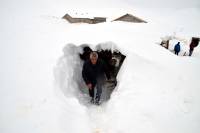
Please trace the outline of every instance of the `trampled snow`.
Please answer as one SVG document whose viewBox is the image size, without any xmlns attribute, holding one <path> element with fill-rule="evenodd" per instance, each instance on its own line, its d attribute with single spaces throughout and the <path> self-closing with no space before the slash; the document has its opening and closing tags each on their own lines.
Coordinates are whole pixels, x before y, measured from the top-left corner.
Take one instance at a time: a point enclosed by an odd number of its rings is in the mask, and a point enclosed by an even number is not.
<svg viewBox="0 0 200 133">
<path fill-rule="evenodd" d="M 167 133 L 199 133 L 200 129 L 200 97 L 199 99 L 200 89 L 199 84 L 200 74 L 199 70 L 200 64 L 200 45 L 195 49 L 192 57 L 184 56 L 177 56 L 172 52 L 160 46 L 161 38 L 169 37 L 179 38 L 186 51 L 189 45 L 191 37 L 199 37 L 200 26 L 199 8 L 169 9 L 154 9 L 148 8 L 126 9 L 131 13 L 149 22 L 146 24 L 137 24 L 122 22 L 109 22 L 94 25 L 82 24 L 71 24 L 60 18 L 69 11 L 74 12 L 82 10 L 75 8 L 71 9 L 61 1 L 57 2 L 53 1 L 34 1 L 29 3 L 24 1 L 17 2 L 9 1 L 2 1 L 0 6 L 1 8 L 0 36 L 1 44 L 0 60 L 1 58 L 0 81 L 0 132 L 5 133 L 19 132 L 22 133 L 45 133 L 43 132 L 54 133 L 127 133 L 133 132 L 142 133 L 158 133 L 162 132 Z M 117 48 L 127 56 L 117 77 L 118 84 L 108 101 L 99 106 L 90 105 L 86 87 L 81 77 L 82 63 L 78 55 L 81 51 L 80 46 L 86 44 L 95 50 L 97 45 L 102 48 Z M 87 12 L 98 16 L 105 15 L 110 20 L 118 14 L 121 15 L 127 10 L 119 8 L 119 4 L 117 9 L 112 8 L 98 9 L 84 9 L 84 13 Z M 171 48 L 179 40 L 173 40 L 171 43 Z"/>
</svg>

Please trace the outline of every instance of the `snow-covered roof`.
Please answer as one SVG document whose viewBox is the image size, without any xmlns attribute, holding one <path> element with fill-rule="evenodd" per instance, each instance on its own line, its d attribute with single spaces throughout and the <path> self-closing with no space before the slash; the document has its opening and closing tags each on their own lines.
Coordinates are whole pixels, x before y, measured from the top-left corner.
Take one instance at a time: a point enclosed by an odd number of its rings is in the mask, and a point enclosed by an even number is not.
<svg viewBox="0 0 200 133">
<path fill-rule="evenodd" d="M 143 23 L 147 23 L 147 22 L 137 17 L 127 13 L 127 14 L 124 15 L 112 21 L 123 21 L 132 22 Z"/>
</svg>

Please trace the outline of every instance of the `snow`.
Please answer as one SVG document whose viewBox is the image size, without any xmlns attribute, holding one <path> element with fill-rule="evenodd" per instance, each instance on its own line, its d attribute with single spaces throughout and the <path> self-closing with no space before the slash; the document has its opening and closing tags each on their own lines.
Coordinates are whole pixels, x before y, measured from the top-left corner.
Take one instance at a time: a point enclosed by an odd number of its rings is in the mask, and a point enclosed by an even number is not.
<svg viewBox="0 0 200 133">
<path fill-rule="evenodd" d="M 128 133 L 132 132 L 145 133 L 158 133 L 162 132 L 167 133 L 199 133 L 200 129 L 199 125 L 200 121 L 200 86 L 199 88 L 200 47 L 195 48 L 194 52 L 192 57 L 184 56 L 176 56 L 170 51 L 160 46 L 161 38 L 168 36 L 178 37 L 184 40 L 184 44 L 187 48 L 192 36 L 199 37 L 199 22 L 200 24 L 199 8 L 184 8 L 178 9 L 133 7 L 132 9 L 130 4 L 126 9 L 123 2 L 117 0 L 117 9 L 114 4 L 111 8 L 105 8 L 113 4 L 110 0 L 104 8 L 104 1 L 99 3 L 101 8 L 90 8 L 84 1 L 81 9 L 81 2 L 76 8 L 75 4 L 68 4 L 69 1 L 45 1 L 25 1 L 21 0 L 17 2 L 11 0 L 9 1 L 1 1 L 0 8 L 1 12 L 0 33 L 1 46 L 0 55 L 1 65 L 0 74 L 0 132 L 5 133 L 19 132 L 22 133 L 41 133 L 46 132 L 51 133 L 62 133 L 66 132 L 77 133 L 117 133 Z M 99 47 L 117 49 L 127 56 L 118 75 L 118 84 L 111 96 L 111 99 L 100 106 L 96 106 L 88 104 L 89 99 L 85 85 L 81 77 L 81 71 L 82 63 L 77 54 L 81 52 L 80 46 L 86 44 L 97 50 Z M 70 24 L 60 18 L 65 15 L 68 11 L 77 12 L 87 12 L 92 16 L 105 16 L 109 19 L 122 14 L 127 11 L 149 22 L 146 24 L 135 24 L 123 22 L 107 22 L 94 25 L 82 24 Z M 84 9 L 85 4 L 88 8 Z"/>
</svg>

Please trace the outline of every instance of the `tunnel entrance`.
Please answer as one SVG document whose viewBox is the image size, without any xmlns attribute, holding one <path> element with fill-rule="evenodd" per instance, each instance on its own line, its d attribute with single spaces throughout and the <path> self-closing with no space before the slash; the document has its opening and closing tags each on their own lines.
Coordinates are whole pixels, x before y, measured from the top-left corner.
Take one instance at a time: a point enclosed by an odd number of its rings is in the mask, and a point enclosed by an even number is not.
<svg viewBox="0 0 200 133">
<path fill-rule="evenodd" d="M 87 44 L 83 44 L 79 46 L 76 45 L 71 43 L 67 44 L 63 49 L 63 55 L 59 58 L 56 66 L 54 69 L 55 82 L 61 93 L 60 94 L 66 98 L 75 97 L 80 103 L 85 105 L 86 106 L 90 106 L 90 98 L 88 88 L 85 83 L 82 76 L 83 65 L 85 61 L 89 59 L 90 52 L 95 51 L 98 53 L 99 58 L 101 58 L 105 63 L 108 67 L 108 70 L 110 74 L 110 80 L 106 80 L 103 83 L 102 89 L 101 102 L 105 102 L 110 99 L 110 97 L 118 82 L 117 80 L 117 76 L 120 69 L 126 57 L 125 55 L 121 53 L 115 44 L 111 42 L 106 42 L 108 43 L 102 43 L 93 47 L 93 45 Z"/>
<path fill-rule="evenodd" d="M 107 67 L 111 77 L 109 80 L 105 80 L 104 85 L 102 85 L 106 88 L 103 90 L 104 95 L 101 96 L 103 96 L 103 100 L 107 100 L 110 99 L 111 94 L 115 88 L 117 84 L 117 75 L 122 65 L 124 60 L 125 60 L 126 56 L 124 55 L 117 49 L 112 50 L 111 48 L 107 48 L 101 49 L 103 48 L 96 46 L 98 47 L 97 50 L 92 50 L 88 45 L 84 45 L 83 47 L 82 45 L 82 53 L 79 54 L 81 60 L 84 62 L 88 60 L 89 60 L 90 53 L 94 51 L 98 53 L 98 58 L 99 58 L 104 61 Z"/>
</svg>

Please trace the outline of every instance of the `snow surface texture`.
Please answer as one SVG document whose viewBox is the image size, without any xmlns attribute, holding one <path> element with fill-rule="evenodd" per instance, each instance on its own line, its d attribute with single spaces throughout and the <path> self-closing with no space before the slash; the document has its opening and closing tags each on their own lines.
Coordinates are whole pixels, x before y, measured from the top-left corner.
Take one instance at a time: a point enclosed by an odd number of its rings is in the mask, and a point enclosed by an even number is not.
<svg viewBox="0 0 200 133">
<path fill-rule="evenodd" d="M 193 57 L 181 56 L 177 56 L 159 45 L 162 37 L 169 36 L 174 36 L 184 38 L 189 41 L 192 36 L 199 36 L 200 12 L 198 8 L 164 9 L 137 8 L 131 9 L 126 7 L 124 11 L 132 11 L 137 16 L 143 18 L 150 23 L 144 24 L 137 24 L 118 22 L 108 22 L 96 25 L 80 24 L 70 24 L 60 18 L 70 9 L 64 1 L 37 1 L 27 2 L 22 0 L 17 2 L 11 1 L 1 1 L 0 8 L 1 12 L 0 33 L 1 46 L 0 55 L 1 62 L 0 77 L 0 93 L 1 97 L 0 104 L 0 133 L 11 133 L 15 132 L 26 133 L 56 133 L 128 133 L 132 132 L 143 133 L 200 133 L 200 113 L 200 89 L 199 84 L 200 74 L 199 70 L 200 66 L 200 47 L 195 48 Z M 118 75 L 118 85 L 112 94 L 111 99 L 107 102 L 98 107 L 87 104 L 87 95 L 78 89 L 85 86 L 78 72 L 80 72 L 82 63 L 76 54 L 80 52 L 79 45 L 84 44 L 90 44 L 94 49 L 98 43 L 109 44 L 115 44 L 122 53 L 127 56 Z M 110 14 L 121 14 L 121 8 L 115 9 L 91 9 L 86 8 L 88 11 L 98 15 L 114 17 Z M 105 11 L 109 11 L 108 15 Z"/>
</svg>

